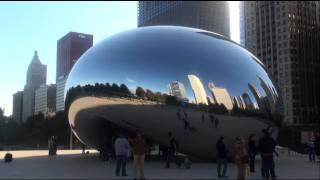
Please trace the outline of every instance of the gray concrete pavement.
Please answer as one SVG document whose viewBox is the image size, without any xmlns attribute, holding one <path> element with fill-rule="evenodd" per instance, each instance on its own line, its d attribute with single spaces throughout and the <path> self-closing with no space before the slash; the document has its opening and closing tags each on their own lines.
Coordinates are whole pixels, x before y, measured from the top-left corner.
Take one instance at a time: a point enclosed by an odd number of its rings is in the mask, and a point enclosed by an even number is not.
<svg viewBox="0 0 320 180">
<path fill-rule="evenodd" d="M 94 151 L 88 155 L 81 155 L 79 150 L 73 151 L 58 151 L 59 156 L 53 157 L 47 157 L 47 151 L 16 151 L 12 152 L 14 156 L 14 161 L 11 163 L 4 163 L 2 159 L 0 163 L 0 179 L 133 179 L 132 174 L 133 163 L 129 162 L 127 170 L 128 177 L 124 178 L 114 176 L 115 165 L 114 161 L 108 162 L 104 162 L 99 159 Z M 193 163 L 191 169 L 177 168 L 174 165 L 169 169 L 164 168 L 164 164 L 159 161 L 147 161 L 145 165 L 145 174 L 147 179 L 216 179 L 216 164 L 199 162 Z M 279 158 L 276 159 L 276 172 L 278 176 L 278 179 L 320 179 L 320 163 L 310 163 L 305 155 L 301 155 L 297 154 L 289 156 L 285 153 L 281 153 Z M 235 164 L 230 163 L 228 167 L 228 174 L 230 180 L 236 178 L 236 168 Z M 257 172 L 249 176 L 248 179 L 260 179 L 260 161 L 258 157 L 257 163 Z M 1 158 L 3 157 L 5 152 L 1 151 L 0 154 Z"/>
</svg>

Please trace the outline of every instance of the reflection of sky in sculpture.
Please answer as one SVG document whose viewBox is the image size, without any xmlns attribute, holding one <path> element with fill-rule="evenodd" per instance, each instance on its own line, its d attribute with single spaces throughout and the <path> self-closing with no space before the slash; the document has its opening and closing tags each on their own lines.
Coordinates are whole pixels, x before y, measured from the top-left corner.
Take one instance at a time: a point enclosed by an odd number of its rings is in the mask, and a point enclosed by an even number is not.
<svg viewBox="0 0 320 180">
<path fill-rule="evenodd" d="M 87 51 L 75 65 L 71 72 L 73 76 L 69 78 L 66 87 L 70 87 L 79 83 L 83 85 L 97 82 L 102 83 L 111 83 L 126 84 L 129 89 L 134 89 L 138 86 L 157 92 L 168 93 L 167 86 L 170 82 L 177 81 L 183 83 L 185 87 L 187 96 L 192 101 L 194 101 L 194 97 L 187 74 L 195 74 L 202 82 L 206 92 L 207 96 L 211 96 L 207 83 L 212 82 L 217 86 L 226 88 L 230 94 L 232 99 L 235 96 L 240 96 L 244 93 L 247 92 L 254 103 L 256 103 L 255 99 L 248 87 L 248 82 L 253 83 L 263 97 L 267 95 L 260 85 L 260 81 L 257 76 L 263 79 L 269 87 L 273 87 L 272 83 L 262 66 L 254 60 L 253 56 L 243 48 L 232 42 L 206 35 L 197 33 L 193 29 L 160 27 L 154 28 L 143 28 L 118 34 L 109 38 Z"/>
</svg>

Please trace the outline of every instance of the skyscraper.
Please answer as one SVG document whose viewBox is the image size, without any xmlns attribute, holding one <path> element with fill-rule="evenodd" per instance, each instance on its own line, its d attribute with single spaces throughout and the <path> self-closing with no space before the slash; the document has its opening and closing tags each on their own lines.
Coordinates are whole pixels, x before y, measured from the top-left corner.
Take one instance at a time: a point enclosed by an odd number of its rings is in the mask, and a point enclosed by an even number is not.
<svg viewBox="0 0 320 180">
<path fill-rule="evenodd" d="M 21 91 L 19 91 L 14 94 L 13 95 L 13 110 L 12 115 L 14 120 L 20 123 L 21 121 L 22 123 L 22 118 L 23 102 L 23 92 Z"/>
<path fill-rule="evenodd" d="M 57 45 L 57 56 L 56 79 L 56 83 L 57 87 L 56 96 L 56 110 L 59 111 L 64 110 L 64 90 L 65 82 L 67 78 L 69 73 L 76 62 L 81 56 L 83 54 L 93 45 L 93 35 L 74 32 L 70 32 L 64 36 L 60 39 L 58 40 Z"/>
<path fill-rule="evenodd" d="M 210 90 L 212 94 L 213 99 L 216 104 L 222 104 L 229 110 L 231 110 L 233 108 L 233 104 L 229 93 L 227 89 L 222 87 L 219 87 L 215 86 L 211 81 L 209 84 L 208 82 L 208 87 Z"/>
<path fill-rule="evenodd" d="M 56 108 L 56 85 L 54 84 L 49 85 L 43 84 L 36 90 L 35 97 L 35 114 L 39 113 L 40 112 L 44 114 L 46 116 L 51 116 L 55 114 Z"/>
<path fill-rule="evenodd" d="M 285 119 L 285 123 L 289 125 L 320 124 L 320 31 L 319 2 L 313 1 L 264 1 L 244 1 L 245 27 L 245 42 L 246 48 L 262 60 L 267 70 L 273 77 L 280 89 L 284 103 Z"/>
<path fill-rule="evenodd" d="M 193 74 L 189 75 L 188 74 L 188 78 L 190 82 L 194 95 L 196 103 L 197 104 L 204 104 L 208 105 L 207 96 L 207 95 L 205 91 L 204 87 L 200 79 L 195 75 L 191 75 Z"/>
<path fill-rule="evenodd" d="M 191 27 L 198 28 L 218 33 L 227 37 L 230 37 L 229 12 L 229 6 L 227 1 L 139 1 L 138 8 L 138 27 L 157 25 L 173 25 Z"/>
<path fill-rule="evenodd" d="M 71 69 L 75 63 L 83 53 L 85 53 L 93 44 L 93 35 L 86 34 L 74 32 L 70 32 L 64 36 L 60 39 L 58 40 L 57 45 L 57 57 L 56 76 L 56 80 L 57 82 L 60 76 L 67 77 Z"/>
<path fill-rule="evenodd" d="M 28 68 L 27 75 L 26 86 L 25 84 L 23 95 L 23 107 L 22 120 L 24 121 L 30 116 L 34 114 L 35 102 L 35 90 L 39 88 L 41 84 L 46 84 L 46 80 L 47 66 L 42 64 L 38 56 L 37 51 L 35 51 L 34 56 Z"/>
</svg>

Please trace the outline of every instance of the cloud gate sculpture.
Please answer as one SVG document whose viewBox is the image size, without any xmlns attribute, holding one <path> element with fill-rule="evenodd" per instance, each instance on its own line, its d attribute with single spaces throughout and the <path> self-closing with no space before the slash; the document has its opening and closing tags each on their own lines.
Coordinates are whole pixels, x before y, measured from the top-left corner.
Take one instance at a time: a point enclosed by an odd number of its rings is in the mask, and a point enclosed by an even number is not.
<svg viewBox="0 0 320 180">
<path fill-rule="evenodd" d="M 260 137 L 262 128 L 267 128 L 275 138 L 282 120 L 282 102 L 277 89 L 261 63 L 255 56 L 237 44 L 218 34 L 198 29 L 174 26 L 154 26 L 140 28 L 119 33 L 104 40 L 90 49 L 76 62 L 67 79 L 65 91 L 66 109 L 70 125 L 74 133 L 82 142 L 91 147 L 101 150 L 106 146 L 111 147 L 112 138 L 120 132 L 129 135 L 138 131 L 142 131 L 148 140 L 163 145 L 168 145 L 168 131 L 172 133 L 179 143 L 179 151 L 192 156 L 205 159 L 215 158 L 215 143 L 220 136 L 224 136 L 226 145 L 230 147 L 231 152 L 236 137 L 240 135 L 247 138 L 251 132 Z"/>
</svg>

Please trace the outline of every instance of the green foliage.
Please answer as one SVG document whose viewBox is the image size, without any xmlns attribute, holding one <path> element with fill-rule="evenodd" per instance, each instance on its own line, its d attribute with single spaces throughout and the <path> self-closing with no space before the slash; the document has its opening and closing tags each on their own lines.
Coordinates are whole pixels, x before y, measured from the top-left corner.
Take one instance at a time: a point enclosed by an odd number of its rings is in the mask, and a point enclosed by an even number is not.
<svg viewBox="0 0 320 180">
<path fill-rule="evenodd" d="M 58 141 L 59 145 L 63 145 L 67 146 L 69 142 L 70 130 L 65 112 L 61 111 L 62 112 L 57 112 L 55 116 L 51 117 L 46 117 L 41 113 L 31 116 L 24 122 L 19 124 L 17 121 L 10 117 L 1 116 L 0 127 L 0 149 L 4 146 L 10 147 L 14 147 L 14 146 L 22 148 L 35 148 L 39 147 L 46 148 L 48 144 L 49 137 L 54 136 L 58 137 Z"/>
</svg>

